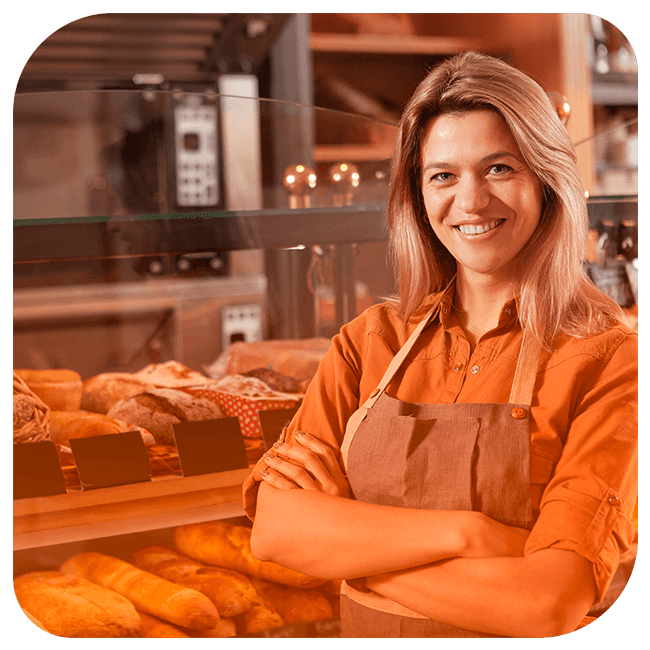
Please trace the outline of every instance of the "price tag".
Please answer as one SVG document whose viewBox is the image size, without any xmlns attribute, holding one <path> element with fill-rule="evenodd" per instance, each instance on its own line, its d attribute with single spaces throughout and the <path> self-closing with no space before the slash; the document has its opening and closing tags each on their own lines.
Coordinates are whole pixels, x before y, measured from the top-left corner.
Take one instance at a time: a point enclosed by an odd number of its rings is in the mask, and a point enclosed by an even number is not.
<svg viewBox="0 0 650 650">
<path fill-rule="evenodd" d="M 277 440 L 282 430 L 291 420 L 298 409 L 298 405 L 294 408 L 288 409 L 273 409 L 258 412 L 266 449 L 268 450 Z"/>
<path fill-rule="evenodd" d="M 243 439 L 238 417 L 231 417 L 202 421 L 177 423 L 173 425 L 173 429 L 182 472 L 184 476 L 193 476 L 249 467 L 248 459 Z"/>
<path fill-rule="evenodd" d="M 141 434 L 136 431 L 74 439 L 68 440 L 76 463 L 82 488 L 91 489 L 151 481 L 151 467 L 147 452 Z"/>
<path fill-rule="evenodd" d="M 55 444 L 50 440 L 37 442 L 13 444 L 13 499 L 20 499 L 53 495 L 66 493 L 66 485 Z"/>
</svg>

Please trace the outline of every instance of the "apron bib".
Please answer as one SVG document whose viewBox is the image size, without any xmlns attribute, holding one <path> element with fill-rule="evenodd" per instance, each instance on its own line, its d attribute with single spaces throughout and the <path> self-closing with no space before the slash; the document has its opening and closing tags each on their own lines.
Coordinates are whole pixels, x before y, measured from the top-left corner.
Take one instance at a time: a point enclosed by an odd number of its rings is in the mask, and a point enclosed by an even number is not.
<svg viewBox="0 0 650 650">
<path fill-rule="evenodd" d="M 538 342 L 525 331 L 509 402 L 505 404 L 419 404 L 402 402 L 385 394 L 385 388 L 404 361 L 418 337 L 437 312 L 439 299 L 394 358 L 378 386 L 362 406 L 349 420 L 341 449 L 341 456 L 354 498 L 364 502 L 410 508 L 479 511 L 506 525 L 532 528 L 533 518 L 530 494 L 529 456 L 529 414 L 540 351 Z M 462 629 L 425 617 L 386 598 L 344 582 L 341 593 L 342 637 L 483 637 L 494 636 Z"/>
</svg>

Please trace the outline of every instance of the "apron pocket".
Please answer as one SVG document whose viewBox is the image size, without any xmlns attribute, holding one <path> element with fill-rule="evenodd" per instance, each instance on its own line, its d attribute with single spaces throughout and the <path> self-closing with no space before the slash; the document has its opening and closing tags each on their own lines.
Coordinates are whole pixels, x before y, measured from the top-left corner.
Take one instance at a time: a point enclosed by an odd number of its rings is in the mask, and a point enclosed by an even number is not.
<svg viewBox="0 0 650 650">
<path fill-rule="evenodd" d="M 420 419 L 410 416 L 389 416 L 370 410 L 366 418 L 360 425 L 350 446 L 348 458 L 348 477 L 354 498 L 362 501 L 410 508 L 472 510 L 472 465 L 479 425 L 477 420 L 462 421 L 463 431 L 459 431 L 459 423 L 442 423 L 435 419 Z"/>
</svg>

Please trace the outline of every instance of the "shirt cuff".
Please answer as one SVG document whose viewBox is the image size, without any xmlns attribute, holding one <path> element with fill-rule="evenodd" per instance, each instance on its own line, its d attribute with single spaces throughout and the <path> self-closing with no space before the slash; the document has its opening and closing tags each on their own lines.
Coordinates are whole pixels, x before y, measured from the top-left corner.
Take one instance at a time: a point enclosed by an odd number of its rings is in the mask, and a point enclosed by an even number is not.
<svg viewBox="0 0 650 650">
<path fill-rule="evenodd" d="M 620 557 L 633 543 L 635 531 L 634 525 L 621 510 L 622 502 L 618 494 L 612 489 L 606 489 L 600 499 L 576 492 L 565 486 L 558 486 L 553 492 L 553 497 L 543 504 L 539 517 L 525 545 L 524 554 L 526 556 L 544 549 L 557 549 L 574 551 L 592 562 L 598 593 L 595 605 L 602 600 L 618 566 Z"/>
</svg>

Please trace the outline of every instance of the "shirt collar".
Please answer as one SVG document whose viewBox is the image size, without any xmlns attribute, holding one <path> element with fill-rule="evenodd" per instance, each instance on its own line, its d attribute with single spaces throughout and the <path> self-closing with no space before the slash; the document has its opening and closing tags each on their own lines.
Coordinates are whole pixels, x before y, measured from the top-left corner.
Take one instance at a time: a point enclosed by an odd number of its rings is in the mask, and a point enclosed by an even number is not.
<svg viewBox="0 0 650 650">
<path fill-rule="evenodd" d="M 439 320 L 442 326 L 447 329 L 450 323 L 450 319 L 453 311 L 453 300 L 455 293 L 455 281 L 443 294 L 440 303 L 439 316 Z M 499 317 L 499 326 L 508 323 L 517 319 L 519 310 L 519 302 L 520 298 L 519 295 L 506 302 L 502 308 Z"/>
</svg>

